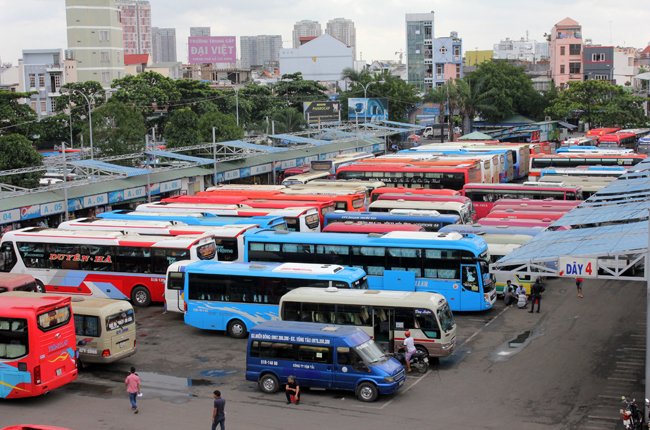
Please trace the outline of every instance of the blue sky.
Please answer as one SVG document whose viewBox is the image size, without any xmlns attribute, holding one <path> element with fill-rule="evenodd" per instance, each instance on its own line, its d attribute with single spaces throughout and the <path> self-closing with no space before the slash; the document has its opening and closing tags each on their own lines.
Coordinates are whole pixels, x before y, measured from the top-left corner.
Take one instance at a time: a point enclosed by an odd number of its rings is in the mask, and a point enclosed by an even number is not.
<svg viewBox="0 0 650 430">
<path fill-rule="evenodd" d="M 493 44 L 507 37 L 514 39 L 525 37 L 527 30 L 530 39 L 541 40 L 544 33 L 549 32 L 553 24 L 568 16 L 578 21 L 583 26 L 583 37 L 592 39 L 595 44 L 645 47 L 650 41 L 650 0 L 593 0 L 589 1 L 555 0 L 427 0 L 349 0 L 305 1 L 296 2 L 281 0 L 151 0 L 153 26 L 176 28 L 179 61 L 187 61 L 186 39 L 190 26 L 211 26 L 213 35 L 232 35 L 281 34 L 285 47 L 290 47 L 293 23 L 303 19 L 319 20 L 324 30 L 327 20 L 339 17 L 353 19 L 357 33 L 357 51 L 367 61 L 378 59 L 397 59 L 395 52 L 405 48 L 404 13 L 435 12 L 434 31 L 436 36 L 448 36 L 450 31 L 457 31 L 462 38 L 464 50 L 491 49 Z M 23 49 L 66 47 L 65 0 L 0 0 L 0 60 L 16 63 Z"/>
</svg>

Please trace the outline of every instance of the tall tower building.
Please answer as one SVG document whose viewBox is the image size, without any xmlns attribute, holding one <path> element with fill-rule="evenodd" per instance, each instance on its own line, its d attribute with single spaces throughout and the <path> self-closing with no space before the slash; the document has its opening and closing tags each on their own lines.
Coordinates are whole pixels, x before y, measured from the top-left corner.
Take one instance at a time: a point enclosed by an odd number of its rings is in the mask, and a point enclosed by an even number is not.
<svg viewBox="0 0 650 430">
<path fill-rule="evenodd" d="M 433 33 L 434 11 L 430 13 L 420 13 L 406 14 L 407 57 L 407 64 L 408 82 L 413 84 L 422 90 L 433 87 Z"/>
<path fill-rule="evenodd" d="M 325 32 L 353 49 L 353 56 L 356 61 L 356 32 L 353 20 L 341 18 L 337 18 L 332 20 L 328 21 Z"/>
<path fill-rule="evenodd" d="M 211 36 L 211 31 L 210 27 L 190 27 L 190 36 Z"/>
<path fill-rule="evenodd" d="M 176 33 L 174 28 L 164 28 L 152 27 L 152 50 L 153 62 L 156 63 L 177 62 L 176 45 Z"/>
<path fill-rule="evenodd" d="M 277 66 L 279 61 L 279 52 L 282 47 L 282 37 L 279 35 L 260 35 L 256 36 L 240 36 L 241 66 L 247 68 L 254 66 L 265 66 L 270 65 Z"/>
<path fill-rule="evenodd" d="M 152 48 L 151 6 L 149 0 L 116 0 L 116 4 L 120 12 L 120 21 L 122 26 L 124 46 L 124 54 L 152 54 Z"/>
<path fill-rule="evenodd" d="M 307 20 L 302 20 L 294 24 L 293 35 L 293 48 L 297 48 L 301 45 L 300 38 L 303 37 L 318 37 L 322 35 L 322 30 L 321 25 L 317 21 Z"/>
<path fill-rule="evenodd" d="M 79 82 L 92 80 L 100 82 L 105 88 L 109 88 L 112 81 L 124 75 L 124 53 L 122 29 L 119 19 L 119 11 L 114 0 L 66 0 L 66 16 L 68 51 L 66 55 L 77 61 L 77 74 Z"/>
<path fill-rule="evenodd" d="M 583 59 L 582 52 L 583 42 L 580 24 L 574 20 L 568 17 L 555 24 L 551 31 L 549 45 L 550 63 L 551 77 L 555 85 L 561 88 L 565 87 L 572 81 L 583 81 Z"/>
</svg>

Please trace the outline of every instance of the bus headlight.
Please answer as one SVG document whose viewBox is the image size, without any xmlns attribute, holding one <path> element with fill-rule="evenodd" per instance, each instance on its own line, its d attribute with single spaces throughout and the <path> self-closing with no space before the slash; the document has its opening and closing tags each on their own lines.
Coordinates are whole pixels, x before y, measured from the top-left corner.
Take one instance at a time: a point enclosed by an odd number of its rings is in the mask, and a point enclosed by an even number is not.
<svg viewBox="0 0 650 430">
<path fill-rule="evenodd" d="M 390 383 L 394 382 L 394 377 L 390 376 L 386 376 L 388 377 L 384 377 L 384 381 Z"/>
</svg>

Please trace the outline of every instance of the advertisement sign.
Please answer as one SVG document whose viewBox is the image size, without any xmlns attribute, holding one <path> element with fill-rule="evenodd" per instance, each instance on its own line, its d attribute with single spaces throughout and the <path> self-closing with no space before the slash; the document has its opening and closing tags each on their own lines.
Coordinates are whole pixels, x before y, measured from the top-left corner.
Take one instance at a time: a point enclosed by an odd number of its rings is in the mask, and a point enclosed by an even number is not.
<svg viewBox="0 0 650 430">
<path fill-rule="evenodd" d="M 339 121 L 340 109 L 340 103 L 336 101 L 308 101 L 303 103 L 303 109 L 304 117 L 308 124 L 312 124 L 322 122 L 335 122 Z"/>
<path fill-rule="evenodd" d="M 139 186 L 141 187 L 137 187 L 124 190 L 124 200 L 128 200 L 146 197 L 146 187 L 143 186 Z"/>
<path fill-rule="evenodd" d="M 113 191 L 108 193 L 108 203 L 110 204 L 122 202 L 124 199 L 124 193 L 123 189 L 118 191 Z"/>
<path fill-rule="evenodd" d="M 351 121 L 371 121 L 388 120 L 388 100 L 384 98 L 348 98 L 348 119 Z"/>
<path fill-rule="evenodd" d="M 190 36 L 188 39 L 188 60 L 190 64 L 217 63 L 236 63 L 236 38 L 233 36 Z"/>
<path fill-rule="evenodd" d="M 0 223 L 8 223 L 20 221 L 20 217 L 21 213 L 20 209 L 14 209 L 12 210 L 11 210 L 0 212 Z"/>
<path fill-rule="evenodd" d="M 101 194 L 87 196 L 83 197 L 83 207 L 86 208 L 97 206 L 104 205 L 108 203 L 108 196 L 105 192 Z"/>
<path fill-rule="evenodd" d="M 58 202 L 49 203 L 40 205 L 40 212 L 41 216 L 47 216 L 64 212 L 64 201 L 56 201 Z"/>
<path fill-rule="evenodd" d="M 579 258 L 563 256 L 559 258 L 559 275 L 562 277 L 598 277 L 598 267 L 597 258 Z"/>
<path fill-rule="evenodd" d="M 39 218 L 41 216 L 40 211 L 40 205 L 33 205 L 31 206 L 27 206 L 20 208 L 20 216 L 21 220 L 26 220 L 35 218 Z"/>
</svg>

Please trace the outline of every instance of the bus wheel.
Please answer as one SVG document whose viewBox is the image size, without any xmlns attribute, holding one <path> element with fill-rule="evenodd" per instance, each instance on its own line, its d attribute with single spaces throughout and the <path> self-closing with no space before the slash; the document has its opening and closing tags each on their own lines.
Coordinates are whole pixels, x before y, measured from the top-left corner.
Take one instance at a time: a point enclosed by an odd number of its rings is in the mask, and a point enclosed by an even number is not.
<svg viewBox="0 0 650 430">
<path fill-rule="evenodd" d="M 136 286 L 132 291 L 131 296 L 131 300 L 134 305 L 140 307 L 148 307 L 151 303 L 151 297 L 150 293 L 148 289 L 142 286 Z"/>
<path fill-rule="evenodd" d="M 372 402 L 376 400 L 378 396 L 378 391 L 377 387 L 373 384 L 369 382 L 363 382 L 357 387 L 356 391 L 356 395 L 359 400 L 365 402 Z"/>
<path fill-rule="evenodd" d="M 416 345 L 416 350 L 422 354 L 424 354 L 424 358 L 425 357 L 429 358 L 429 352 L 424 346 L 420 345 Z"/>
<path fill-rule="evenodd" d="M 279 381 L 274 375 L 270 374 L 265 374 L 260 377 L 258 384 L 261 391 L 270 394 L 277 392 L 279 388 Z"/>
<path fill-rule="evenodd" d="M 37 284 L 36 291 L 36 292 L 41 293 L 45 293 L 46 291 L 44 285 L 40 280 L 36 280 L 36 286 Z"/>
<path fill-rule="evenodd" d="M 247 329 L 245 324 L 241 320 L 235 319 L 228 323 L 227 328 L 227 334 L 231 337 L 240 339 L 247 337 Z"/>
</svg>

